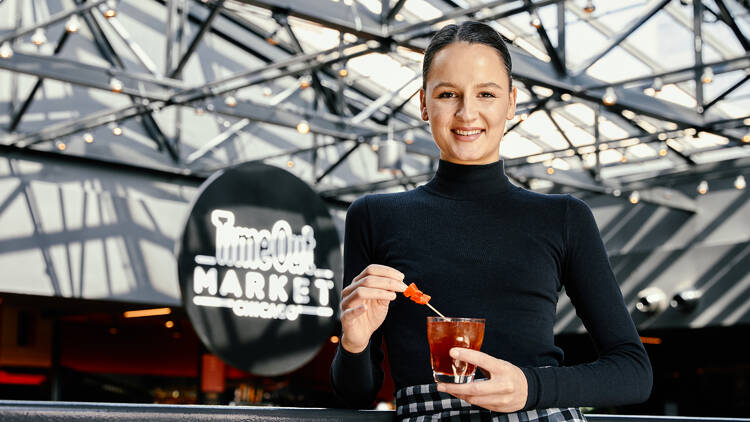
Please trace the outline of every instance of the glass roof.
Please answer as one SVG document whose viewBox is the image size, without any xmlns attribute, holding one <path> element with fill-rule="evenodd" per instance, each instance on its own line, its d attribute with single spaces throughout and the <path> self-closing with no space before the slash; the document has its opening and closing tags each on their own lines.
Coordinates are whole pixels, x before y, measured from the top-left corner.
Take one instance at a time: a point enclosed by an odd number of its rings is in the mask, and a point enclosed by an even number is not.
<svg viewBox="0 0 750 422">
<path fill-rule="evenodd" d="M 384 2 L 380 0 L 253 1 L 227 0 L 219 7 L 228 18 L 255 36 L 245 52 L 226 54 L 219 63 L 210 55 L 229 51 L 235 33 L 209 37 L 195 54 L 201 57 L 201 66 L 189 61 L 189 87 L 197 87 L 271 62 L 301 54 L 340 49 L 367 39 L 371 51 L 325 69 L 349 72 L 344 80 L 307 70 L 220 94 L 296 114 L 315 114 L 331 121 L 354 122 L 382 133 L 392 110 L 402 103 L 387 133 L 362 139 L 374 147 L 388 137 L 408 142 L 405 129 L 415 129 L 417 137 L 430 141 L 429 128 L 418 117 L 418 95 L 423 47 L 432 30 L 473 17 L 491 23 L 512 45 L 514 56 L 522 61 L 514 82 L 518 90 L 519 109 L 501 145 L 501 156 L 514 165 L 539 165 L 565 171 L 597 170 L 605 181 L 657 168 L 668 170 L 683 165 L 689 155 L 695 164 L 750 156 L 750 56 L 750 9 L 740 0 L 703 0 L 700 23 L 701 41 L 695 39 L 693 0 L 548 1 L 432 0 L 389 1 L 389 7 L 401 7 L 388 24 L 379 26 Z M 126 69 L 144 73 L 163 64 L 151 65 L 143 58 L 168 56 L 161 25 L 168 20 L 168 10 L 162 3 L 121 0 L 118 5 L 120 30 L 113 24 L 105 33 L 120 32 L 113 46 L 122 53 Z M 12 32 L 49 19 L 67 8 L 44 1 L 28 2 L 10 1 L 0 4 L 0 44 L 7 39 L 17 52 L 53 56 L 54 43 L 33 46 L 33 31 L 20 38 L 9 38 Z M 264 122 L 247 123 L 236 134 L 280 150 L 284 140 L 296 134 L 292 127 L 266 127 Z M 323 106 L 324 98 L 298 86 L 318 82 L 331 92 L 342 91 L 344 100 L 364 114 L 355 117 L 351 107 L 337 114 Z M 197 15 L 185 30 L 182 52 L 207 15 L 212 2 L 175 1 Z M 212 139 L 232 130 L 240 117 L 224 116 L 194 129 Z M 94 48 L 83 48 L 63 57 L 106 68 L 110 63 Z M 430 161 L 419 158 L 420 152 L 411 147 L 404 174 L 429 172 Z M 47 81 L 44 85 L 47 100 L 72 95 L 69 84 Z M 124 107 L 131 103 L 125 98 L 96 90 L 93 97 L 103 104 Z M 142 46 L 143 55 L 129 43 L 128 33 L 134 38 L 162 38 L 161 42 Z M 229 164 L 231 154 L 218 151 L 204 155 L 216 165 Z M 602 105 L 602 95 L 609 85 L 618 91 L 614 107 Z M 384 35 L 406 40 L 390 48 L 377 48 Z M 17 79 L 21 91 L 28 91 L 36 79 L 25 75 Z M 565 75 L 555 75 L 556 57 L 564 51 Z M 360 179 L 372 181 L 387 180 L 391 175 L 374 172 Z M 49 25 L 49 38 L 62 31 L 64 19 Z M 60 110 L 55 116 L 60 122 L 77 116 L 76 112 Z M 345 152 L 337 145 L 335 153 L 320 151 L 334 162 Z M 251 127 L 263 128 L 273 140 L 248 132 Z M 331 184 L 341 186 L 353 183 L 343 174 Z M 564 29 L 558 21 L 558 7 L 564 7 Z M 700 60 L 705 67 L 696 65 L 696 45 L 701 45 Z M 0 83 L 8 84 L 9 74 L 0 69 Z M 180 107 L 204 108 L 199 102 L 187 102 Z M 41 117 L 31 113 L 23 123 L 27 125 Z M 165 108 L 161 114 L 175 118 L 175 109 Z M 12 116 L 0 114 L 0 123 L 8 124 Z M 146 146 L 149 136 L 133 137 Z M 548 79 L 529 72 L 537 67 Z M 382 100 L 381 107 L 368 111 L 369 106 Z M 40 127 L 20 125 L 31 133 Z M 146 17 L 156 18 L 155 25 L 148 25 Z M 289 141 L 289 147 L 302 147 L 301 143 Z M 271 9 L 282 2 L 288 9 Z M 565 46 L 557 45 L 564 32 Z M 13 20 L 23 14 L 22 25 Z M 180 130 L 167 128 L 168 136 Z M 472 14 L 461 13 L 461 9 L 472 9 Z M 202 114 L 195 121 L 209 121 Z M 20 136 L 9 130 L 11 140 Z M 727 120 L 732 125 L 714 125 Z M 279 10 L 289 14 L 280 19 Z M 162 70 L 151 74 L 163 77 Z"/>
</svg>

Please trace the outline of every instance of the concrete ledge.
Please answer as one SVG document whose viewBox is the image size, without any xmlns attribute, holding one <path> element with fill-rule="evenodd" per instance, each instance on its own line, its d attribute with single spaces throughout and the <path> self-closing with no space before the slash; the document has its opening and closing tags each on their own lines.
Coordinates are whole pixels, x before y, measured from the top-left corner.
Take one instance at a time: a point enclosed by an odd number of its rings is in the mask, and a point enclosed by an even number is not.
<svg viewBox="0 0 750 422">
<path fill-rule="evenodd" d="M 0 400 L 0 422 L 87 422 L 92 421 L 129 422 L 148 421 L 153 422 L 224 421 L 257 421 L 272 422 L 295 421 L 363 421 L 382 422 L 394 420 L 394 412 L 388 411 L 306 408 L 235 406 L 177 405 L 65 402 L 31 401 L 10 401 Z M 673 416 L 596 415 L 587 413 L 586 418 L 590 422 L 750 422 L 747 418 L 677 417 Z"/>
</svg>

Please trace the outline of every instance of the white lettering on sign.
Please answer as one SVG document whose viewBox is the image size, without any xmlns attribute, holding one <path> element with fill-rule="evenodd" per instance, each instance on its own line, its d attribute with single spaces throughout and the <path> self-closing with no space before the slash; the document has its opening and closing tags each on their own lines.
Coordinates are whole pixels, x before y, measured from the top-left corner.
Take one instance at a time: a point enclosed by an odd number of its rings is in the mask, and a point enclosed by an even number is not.
<svg viewBox="0 0 750 422">
<path fill-rule="evenodd" d="M 295 234 L 287 221 L 279 220 L 273 224 L 270 230 L 235 226 L 235 215 L 230 211 L 217 209 L 211 212 L 211 222 L 216 230 L 216 247 L 214 256 L 200 255 L 193 257 L 196 264 L 193 274 L 193 303 L 198 306 L 230 308 L 236 316 L 259 318 L 296 320 L 301 314 L 330 318 L 334 313 L 330 305 L 330 292 L 334 287 L 333 270 L 316 268 L 314 261 L 314 251 L 316 244 L 313 228 L 307 225 L 302 227 L 299 234 Z M 219 283 L 217 266 L 228 268 Z M 307 305 L 316 297 L 319 306 Z M 261 273 L 270 270 L 275 272 L 266 277 Z"/>
</svg>

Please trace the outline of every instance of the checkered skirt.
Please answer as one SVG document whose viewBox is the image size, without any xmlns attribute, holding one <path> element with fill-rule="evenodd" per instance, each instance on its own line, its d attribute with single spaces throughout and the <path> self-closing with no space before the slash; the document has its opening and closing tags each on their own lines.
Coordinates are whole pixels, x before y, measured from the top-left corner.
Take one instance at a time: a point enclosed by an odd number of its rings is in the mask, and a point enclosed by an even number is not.
<svg viewBox="0 0 750 422">
<path fill-rule="evenodd" d="M 494 412 L 468 403 L 449 394 L 437 391 L 437 384 L 431 383 L 406 387 L 396 391 L 396 416 L 398 420 L 412 422 L 435 421 L 461 421 L 524 422 L 587 422 L 579 408 L 553 408 L 505 413 Z"/>
</svg>

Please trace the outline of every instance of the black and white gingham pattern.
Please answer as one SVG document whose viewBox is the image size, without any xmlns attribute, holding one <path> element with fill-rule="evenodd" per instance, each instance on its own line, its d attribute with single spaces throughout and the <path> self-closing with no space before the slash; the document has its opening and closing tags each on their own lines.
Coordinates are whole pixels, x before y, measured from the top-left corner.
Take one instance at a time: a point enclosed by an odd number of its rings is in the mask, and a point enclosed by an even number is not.
<svg viewBox="0 0 750 422">
<path fill-rule="evenodd" d="M 410 422 L 437 421 L 461 421 L 524 422 L 587 422 L 579 408 L 558 408 L 540 409 L 510 413 L 502 413 L 494 412 L 470 404 L 448 394 L 437 391 L 437 384 L 433 383 L 406 387 L 396 391 L 396 415 L 398 420 Z"/>
</svg>

